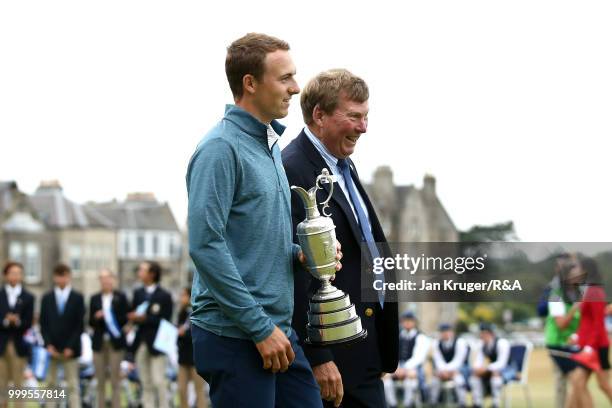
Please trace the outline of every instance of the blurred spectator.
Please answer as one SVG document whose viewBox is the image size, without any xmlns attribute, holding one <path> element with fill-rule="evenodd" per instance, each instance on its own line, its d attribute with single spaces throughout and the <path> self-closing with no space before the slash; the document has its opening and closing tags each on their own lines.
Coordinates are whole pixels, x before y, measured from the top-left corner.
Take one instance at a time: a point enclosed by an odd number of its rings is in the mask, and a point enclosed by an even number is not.
<svg viewBox="0 0 612 408">
<path fill-rule="evenodd" d="M 190 301 L 191 293 L 191 288 L 184 288 L 181 293 L 179 301 L 180 307 L 178 315 L 178 338 L 177 342 L 178 348 L 178 361 L 179 365 L 178 378 L 178 385 L 181 408 L 189 408 L 188 386 L 191 381 L 195 389 L 197 408 L 204 408 L 208 405 L 205 393 L 205 381 L 198 375 L 194 366 L 193 351 L 190 322 L 189 318 L 191 311 Z"/>
<path fill-rule="evenodd" d="M 466 341 L 455 336 L 455 332 L 450 324 L 440 324 L 439 329 L 440 335 L 439 339 L 434 340 L 432 345 L 433 363 L 433 376 L 430 386 L 430 403 L 435 406 L 439 403 L 441 385 L 445 382 L 452 381 L 453 382 L 458 402 L 460 406 L 465 406 L 466 396 L 466 381 L 462 369 L 466 368 L 469 356 L 469 347 Z"/>
<path fill-rule="evenodd" d="M 510 353 L 510 343 L 506 339 L 496 336 L 492 325 L 487 323 L 482 323 L 480 327 L 480 341 L 477 345 L 475 351 L 475 356 L 473 364 L 472 375 L 469 380 L 472 392 L 473 407 L 482 407 L 485 393 L 485 387 L 491 391 L 493 403 L 493 407 L 500 407 L 501 399 L 501 392 L 504 382 L 503 375 L 509 359 Z"/>
<path fill-rule="evenodd" d="M 138 276 L 143 285 L 134 292 L 132 310 L 128 315 L 128 319 L 136 325 L 137 329 L 133 345 L 138 372 L 142 389 L 142 402 L 143 408 L 164 408 L 168 406 L 168 387 L 166 379 L 166 356 L 153 347 L 161 319 L 171 320 L 173 305 L 171 295 L 160 286 L 161 272 L 161 267 L 156 261 L 146 261 L 141 263 L 138 269 Z"/>
<path fill-rule="evenodd" d="M 3 269 L 4 286 L 0 292 L 0 390 L 6 389 L 11 381 L 14 387 L 21 387 L 24 373 L 30 348 L 23 338 L 25 333 L 31 328 L 33 316 L 34 298 L 22 285 L 23 266 L 16 262 L 8 262 Z"/>
<path fill-rule="evenodd" d="M 416 394 L 419 390 L 420 386 L 425 382 L 423 366 L 428 353 L 429 343 L 429 339 L 417 329 L 417 320 L 415 316 L 410 310 L 402 314 L 400 319 L 402 327 L 399 336 L 399 365 L 395 373 L 386 375 L 383 379 L 384 386 L 387 403 L 392 407 L 396 407 L 398 403 L 396 394 L 395 383 L 396 380 L 400 381 L 404 390 L 404 397 L 403 406 L 410 406 L 415 402 Z"/>
<path fill-rule="evenodd" d="M 67 265 L 59 264 L 54 269 L 53 274 L 54 288 L 43 296 L 41 304 L 40 323 L 41 331 L 47 350 L 51 357 L 49 368 L 48 385 L 57 387 L 60 385 L 58 375 L 58 366 L 62 365 L 67 388 L 66 392 L 71 407 L 80 407 L 79 382 L 79 367 L 78 358 L 81 354 L 81 333 L 83 332 L 85 309 L 83 296 L 71 288 L 71 271 Z M 50 402 L 50 406 L 56 405 Z"/>
<path fill-rule="evenodd" d="M 94 363 L 97 382 L 97 392 L 98 408 L 106 407 L 106 381 L 110 379 L 112 390 L 120 390 L 120 365 L 126 345 L 123 329 L 127 321 L 128 302 L 124 293 L 115 289 L 116 281 L 115 275 L 109 270 L 103 269 L 99 276 L 101 291 L 93 296 L 90 301 L 89 316 L 89 323 L 93 330 L 92 346 L 94 354 Z M 120 394 L 116 391 L 112 391 L 112 408 L 120 408 Z"/>
<path fill-rule="evenodd" d="M 605 326 L 605 320 L 607 304 L 602 279 L 595 261 L 590 258 L 584 258 L 569 272 L 569 279 L 585 283 L 582 300 L 580 304 L 580 322 L 573 340 L 584 350 L 592 349 L 597 354 L 601 368 L 595 372 L 598 385 L 612 404 L 612 388 L 609 381 L 610 364 L 608 355 L 609 349 L 609 341 Z M 592 370 L 580 364 L 573 372 L 571 378 L 573 388 L 569 403 L 579 407 L 593 407 L 592 397 L 588 389 L 588 380 L 591 374 Z"/>
<path fill-rule="evenodd" d="M 550 352 L 554 363 L 553 368 L 555 376 L 555 408 L 564 408 L 566 404 L 567 384 L 568 375 L 577 365 L 571 358 L 557 355 L 555 351 L 570 352 L 570 338 L 576 331 L 579 324 L 580 316 L 577 303 L 572 304 L 579 298 L 578 281 L 570 279 L 568 274 L 575 264 L 575 258 L 567 254 L 563 254 L 557 258 L 555 266 L 555 276 L 550 285 L 547 307 L 547 313 L 545 324 L 545 343 Z"/>
</svg>

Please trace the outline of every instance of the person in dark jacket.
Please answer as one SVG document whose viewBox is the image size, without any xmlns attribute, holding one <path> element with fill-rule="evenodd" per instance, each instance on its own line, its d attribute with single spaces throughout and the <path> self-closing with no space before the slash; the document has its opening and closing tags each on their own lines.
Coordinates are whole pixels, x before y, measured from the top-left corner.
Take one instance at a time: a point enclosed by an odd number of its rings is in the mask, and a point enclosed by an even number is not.
<svg viewBox="0 0 612 408">
<path fill-rule="evenodd" d="M 193 349 L 191 331 L 191 325 L 189 317 L 192 309 L 190 300 L 191 294 L 191 288 L 187 287 L 182 290 L 179 301 L 180 307 L 177 323 L 178 327 L 178 337 L 177 341 L 178 349 L 178 362 L 179 366 L 178 377 L 178 384 L 181 408 L 188 408 L 188 386 L 190 382 L 193 382 L 196 394 L 196 404 L 197 408 L 204 408 L 208 406 L 205 394 L 205 382 L 203 378 L 197 374 L 194 364 Z"/>
<path fill-rule="evenodd" d="M 46 347 L 51 357 L 48 378 L 48 386 L 60 386 L 57 375 L 58 366 L 62 364 L 64 372 L 64 378 L 67 384 L 66 394 L 71 407 L 80 407 L 79 382 L 79 366 L 78 359 L 81 354 L 81 335 L 84 329 L 85 306 L 83 296 L 71 288 L 71 270 L 67 265 L 58 264 L 53 271 L 54 288 L 43 296 L 41 303 L 40 322 L 41 333 Z"/>
<path fill-rule="evenodd" d="M 127 321 L 128 302 L 124 293 L 115 289 L 116 279 L 114 274 L 108 269 L 102 269 L 99 276 L 102 291 L 91 296 L 89 312 L 89 323 L 93 330 L 92 346 L 94 354 L 94 362 L 97 381 L 98 406 L 102 408 L 106 406 L 106 382 L 108 378 L 111 382 L 112 390 L 120 390 L 120 364 L 125 351 L 126 343 L 123 328 Z M 120 392 L 112 392 L 112 408 L 120 408 Z"/>
<path fill-rule="evenodd" d="M 381 256 L 375 242 L 386 248 L 386 239 L 375 211 L 365 190 L 360 182 L 355 165 L 350 158 L 355 150 L 357 141 L 367 129 L 369 91 L 366 82 L 343 68 L 320 73 L 307 84 L 301 95 L 301 106 L 306 128 L 282 151 L 282 158 L 289 184 L 309 190 L 324 167 L 337 177 L 329 207 L 335 227 L 335 234 L 342 247 L 342 270 L 337 273 L 333 285 L 348 294 L 368 334 L 364 341 L 348 346 L 317 348 L 303 344 L 304 352 L 312 368 L 326 406 L 343 404 L 344 407 L 379 407 L 385 404 L 384 388 L 381 379 L 382 372 L 394 372 L 398 363 L 398 304 L 390 302 L 389 294 L 371 292 L 366 300 L 361 286 L 372 287 L 371 282 L 362 282 L 361 265 L 362 257 L 370 260 Z M 320 282 L 304 270 L 295 270 L 295 307 L 292 326 L 303 341 L 306 337 L 307 309 L 310 297 L 320 286 Z M 306 218 L 304 205 L 296 194 L 292 194 L 292 218 L 294 235 L 298 224 Z M 324 191 L 325 197 L 329 192 L 329 186 L 323 185 Z M 362 251 L 362 244 L 368 247 Z"/>
<path fill-rule="evenodd" d="M 135 354 L 136 362 L 142 387 L 142 404 L 144 408 L 152 408 L 156 407 L 163 408 L 168 406 L 167 385 L 165 374 L 166 370 L 166 356 L 154 348 L 154 343 L 161 320 L 171 321 L 173 305 L 170 293 L 163 289 L 159 284 L 161 277 L 161 266 L 156 261 L 145 261 L 140 264 L 138 270 L 138 276 L 143 285 L 134 292 L 132 310 L 128 315 L 128 319 L 136 325 L 137 331 L 132 347 Z"/>
<path fill-rule="evenodd" d="M 0 293 L 0 389 L 6 389 L 11 381 L 14 387 L 20 387 L 22 383 L 24 370 L 29 352 L 29 347 L 23 339 L 24 334 L 32 325 L 34 296 L 22 287 L 23 268 L 22 264 L 15 262 L 8 262 L 3 269 L 3 273 L 5 284 Z"/>
</svg>

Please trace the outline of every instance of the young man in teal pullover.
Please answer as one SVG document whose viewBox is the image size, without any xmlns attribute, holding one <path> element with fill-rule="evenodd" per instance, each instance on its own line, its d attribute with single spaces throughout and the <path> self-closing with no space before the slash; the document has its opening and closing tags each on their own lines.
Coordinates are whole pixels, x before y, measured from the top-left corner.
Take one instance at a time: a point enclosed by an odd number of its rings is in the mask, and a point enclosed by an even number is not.
<svg viewBox="0 0 612 408">
<path fill-rule="evenodd" d="M 190 254 L 197 269 L 193 282 L 191 316 L 195 363 L 198 373 L 210 384 L 210 395 L 214 407 L 321 407 L 319 390 L 308 363 L 290 326 L 293 312 L 293 263 L 298 259 L 299 247 L 292 243 L 292 230 L 290 194 L 277 141 L 284 128 L 276 119 L 287 116 L 290 98 L 300 91 L 294 78 L 295 69 L 285 42 L 263 34 L 248 34 L 230 45 L 226 59 L 226 72 L 236 105 L 227 105 L 224 117 L 201 141 L 192 157 L 187 171 L 189 244 Z"/>
</svg>

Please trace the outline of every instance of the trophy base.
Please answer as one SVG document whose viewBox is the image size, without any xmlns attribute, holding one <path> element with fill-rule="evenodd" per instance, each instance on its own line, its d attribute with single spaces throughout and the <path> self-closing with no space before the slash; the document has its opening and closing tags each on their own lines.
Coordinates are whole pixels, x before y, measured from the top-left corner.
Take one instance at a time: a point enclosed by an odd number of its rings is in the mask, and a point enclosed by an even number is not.
<svg viewBox="0 0 612 408">
<path fill-rule="evenodd" d="M 363 329 L 360 333 L 351 337 L 339 340 L 332 340 L 328 341 L 318 342 L 317 341 L 313 342 L 308 338 L 303 342 L 306 344 L 315 347 L 326 347 L 336 345 L 342 345 L 347 346 L 361 341 L 367 337 L 367 330 Z"/>
<path fill-rule="evenodd" d="M 350 303 L 349 296 L 336 288 L 334 297 L 323 301 L 319 299 L 311 300 L 309 306 L 306 344 L 321 347 L 340 344 L 350 344 L 364 339 L 367 335 L 367 331 L 362 328 L 361 319 L 357 314 L 354 305 Z"/>
</svg>

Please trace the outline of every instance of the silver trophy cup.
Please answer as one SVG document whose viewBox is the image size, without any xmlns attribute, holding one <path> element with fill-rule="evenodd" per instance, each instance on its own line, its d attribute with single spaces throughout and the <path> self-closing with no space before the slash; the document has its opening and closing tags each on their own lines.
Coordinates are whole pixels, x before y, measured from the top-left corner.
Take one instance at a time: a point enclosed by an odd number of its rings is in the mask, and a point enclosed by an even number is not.
<svg viewBox="0 0 612 408">
<path fill-rule="evenodd" d="M 367 331 L 362 328 L 361 321 L 355 310 L 355 306 L 351 304 L 349 296 L 332 285 L 330 281 L 336 274 L 336 247 L 335 226 L 330 216 L 326 211 L 333 193 L 333 179 L 328 170 L 324 168 L 316 180 L 314 187 L 307 191 L 303 188 L 295 186 L 290 187 L 293 191 L 297 192 L 304 205 L 306 213 L 306 219 L 297 226 L 297 234 L 299 242 L 306 259 L 307 267 L 312 276 L 321 281 L 321 286 L 309 301 L 309 305 L 306 343 L 317 346 L 326 346 L 357 341 L 367 337 Z M 323 216 L 318 211 L 316 199 L 316 192 L 322 188 L 321 183 L 329 183 L 330 190 L 327 199 L 321 203 Z"/>
</svg>

